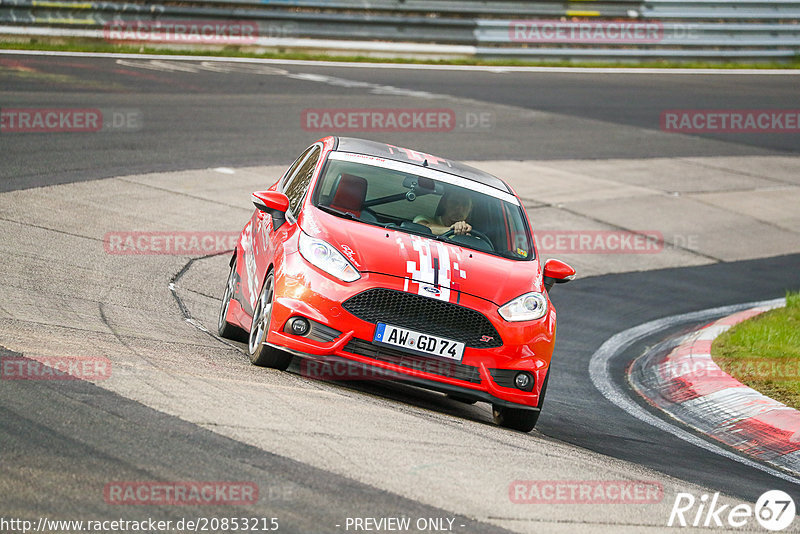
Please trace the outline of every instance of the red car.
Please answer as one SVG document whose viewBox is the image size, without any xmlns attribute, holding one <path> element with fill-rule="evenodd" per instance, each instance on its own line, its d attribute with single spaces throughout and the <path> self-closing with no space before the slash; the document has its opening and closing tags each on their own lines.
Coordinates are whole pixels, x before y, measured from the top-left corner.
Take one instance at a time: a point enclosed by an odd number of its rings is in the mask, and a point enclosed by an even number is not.
<svg viewBox="0 0 800 534">
<path fill-rule="evenodd" d="M 544 401 L 556 331 L 556 313 L 547 294 L 553 284 L 572 280 L 576 271 L 559 260 L 539 261 L 531 225 L 520 200 L 505 182 L 489 174 L 444 158 L 383 143 L 344 137 L 326 137 L 307 148 L 273 187 L 251 194 L 256 210 L 243 229 L 234 252 L 219 317 L 219 334 L 229 338 L 246 338 L 252 364 L 285 370 L 295 355 L 328 362 L 332 359 L 441 392 L 464 402 L 490 402 L 497 424 L 526 432 L 534 428 Z"/>
</svg>

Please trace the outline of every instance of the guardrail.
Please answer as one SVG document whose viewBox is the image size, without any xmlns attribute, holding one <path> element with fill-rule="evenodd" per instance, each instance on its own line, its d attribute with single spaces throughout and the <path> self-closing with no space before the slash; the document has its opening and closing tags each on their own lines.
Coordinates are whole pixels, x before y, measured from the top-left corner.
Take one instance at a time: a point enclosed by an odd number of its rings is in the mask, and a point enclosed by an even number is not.
<svg viewBox="0 0 800 534">
<path fill-rule="evenodd" d="M 108 1 L 96 2 L 49 0 L 0 0 L 0 35 L 56 35 L 108 39 L 105 29 L 114 24 L 145 22 L 151 25 L 168 21 L 205 21 L 236 20 L 258 25 L 257 38 L 247 44 L 259 48 L 271 48 L 405 54 L 477 56 L 483 58 L 548 59 L 727 59 L 768 60 L 796 58 L 800 53 L 800 0 L 614 0 L 602 2 L 523 2 L 480 0 L 269 0 L 193 0 L 147 4 Z"/>
<path fill-rule="evenodd" d="M 708 20 L 723 20 L 727 21 L 754 20 L 762 21 L 771 20 L 783 20 L 796 25 L 800 19 L 800 1 L 794 0 L 737 0 L 731 1 L 709 0 L 645 0 L 641 12 L 642 17 L 657 19 Z"/>
</svg>

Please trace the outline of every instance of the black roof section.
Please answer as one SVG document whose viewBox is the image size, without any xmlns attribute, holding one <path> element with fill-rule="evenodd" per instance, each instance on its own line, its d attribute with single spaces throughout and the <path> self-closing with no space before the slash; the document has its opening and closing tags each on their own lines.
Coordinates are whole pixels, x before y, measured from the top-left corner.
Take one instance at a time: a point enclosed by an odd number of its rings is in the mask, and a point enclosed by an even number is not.
<svg viewBox="0 0 800 534">
<path fill-rule="evenodd" d="M 511 189 L 500 179 L 490 174 L 475 168 L 453 160 L 449 160 L 422 152 L 384 143 L 349 137 L 337 137 L 338 142 L 335 150 L 373 156 L 422 166 L 426 164 L 429 168 L 475 181 L 502 191 L 512 193 Z"/>
</svg>

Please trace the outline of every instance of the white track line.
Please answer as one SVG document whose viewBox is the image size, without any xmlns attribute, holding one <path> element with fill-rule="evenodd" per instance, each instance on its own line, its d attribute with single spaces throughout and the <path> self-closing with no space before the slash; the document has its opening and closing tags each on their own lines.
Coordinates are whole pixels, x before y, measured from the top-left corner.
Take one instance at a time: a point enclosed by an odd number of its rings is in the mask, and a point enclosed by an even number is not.
<svg viewBox="0 0 800 534">
<path fill-rule="evenodd" d="M 676 75 L 800 75 L 800 69 L 704 69 L 666 68 L 566 67 L 454 65 L 373 63 L 333 61 L 300 60 L 236 57 L 192 56 L 161 54 L 105 53 L 26 50 L 0 50 L 0 55 L 19 55 L 130 59 L 156 59 L 175 61 L 206 61 L 304 66 L 360 68 L 371 69 L 439 70 L 446 71 L 480 71 L 500 74 L 507 73 L 561 73 L 584 74 L 651 74 Z"/>
<path fill-rule="evenodd" d="M 710 452 L 717 454 L 790 482 L 800 485 L 800 479 L 784 472 L 764 465 L 730 451 L 653 415 L 632 400 L 612 381 L 609 369 L 611 359 L 637 341 L 654 333 L 689 321 L 701 321 L 759 306 L 778 305 L 785 302 L 785 298 L 776 299 L 721 307 L 668 317 L 649 322 L 621 332 L 609 339 L 592 355 L 589 366 L 590 378 L 597 389 L 610 401 L 634 417 L 676 437 Z"/>
</svg>

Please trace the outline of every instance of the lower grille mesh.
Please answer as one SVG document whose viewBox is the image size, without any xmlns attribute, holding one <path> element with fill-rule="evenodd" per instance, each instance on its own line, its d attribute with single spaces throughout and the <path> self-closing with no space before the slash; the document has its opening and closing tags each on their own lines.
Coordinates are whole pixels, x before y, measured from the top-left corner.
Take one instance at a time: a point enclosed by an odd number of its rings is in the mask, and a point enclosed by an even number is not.
<svg viewBox="0 0 800 534">
<path fill-rule="evenodd" d="M 480 373 L 477 367 L 470 366 L 459 363 L 413 355 L 387 347 L 377 345 L 365 340 L 353 338 L 345 346 L 343 350 L 351 353 L 407 368 L 456 379 L 477 384 L 481 383 Z"/>
</svg>

